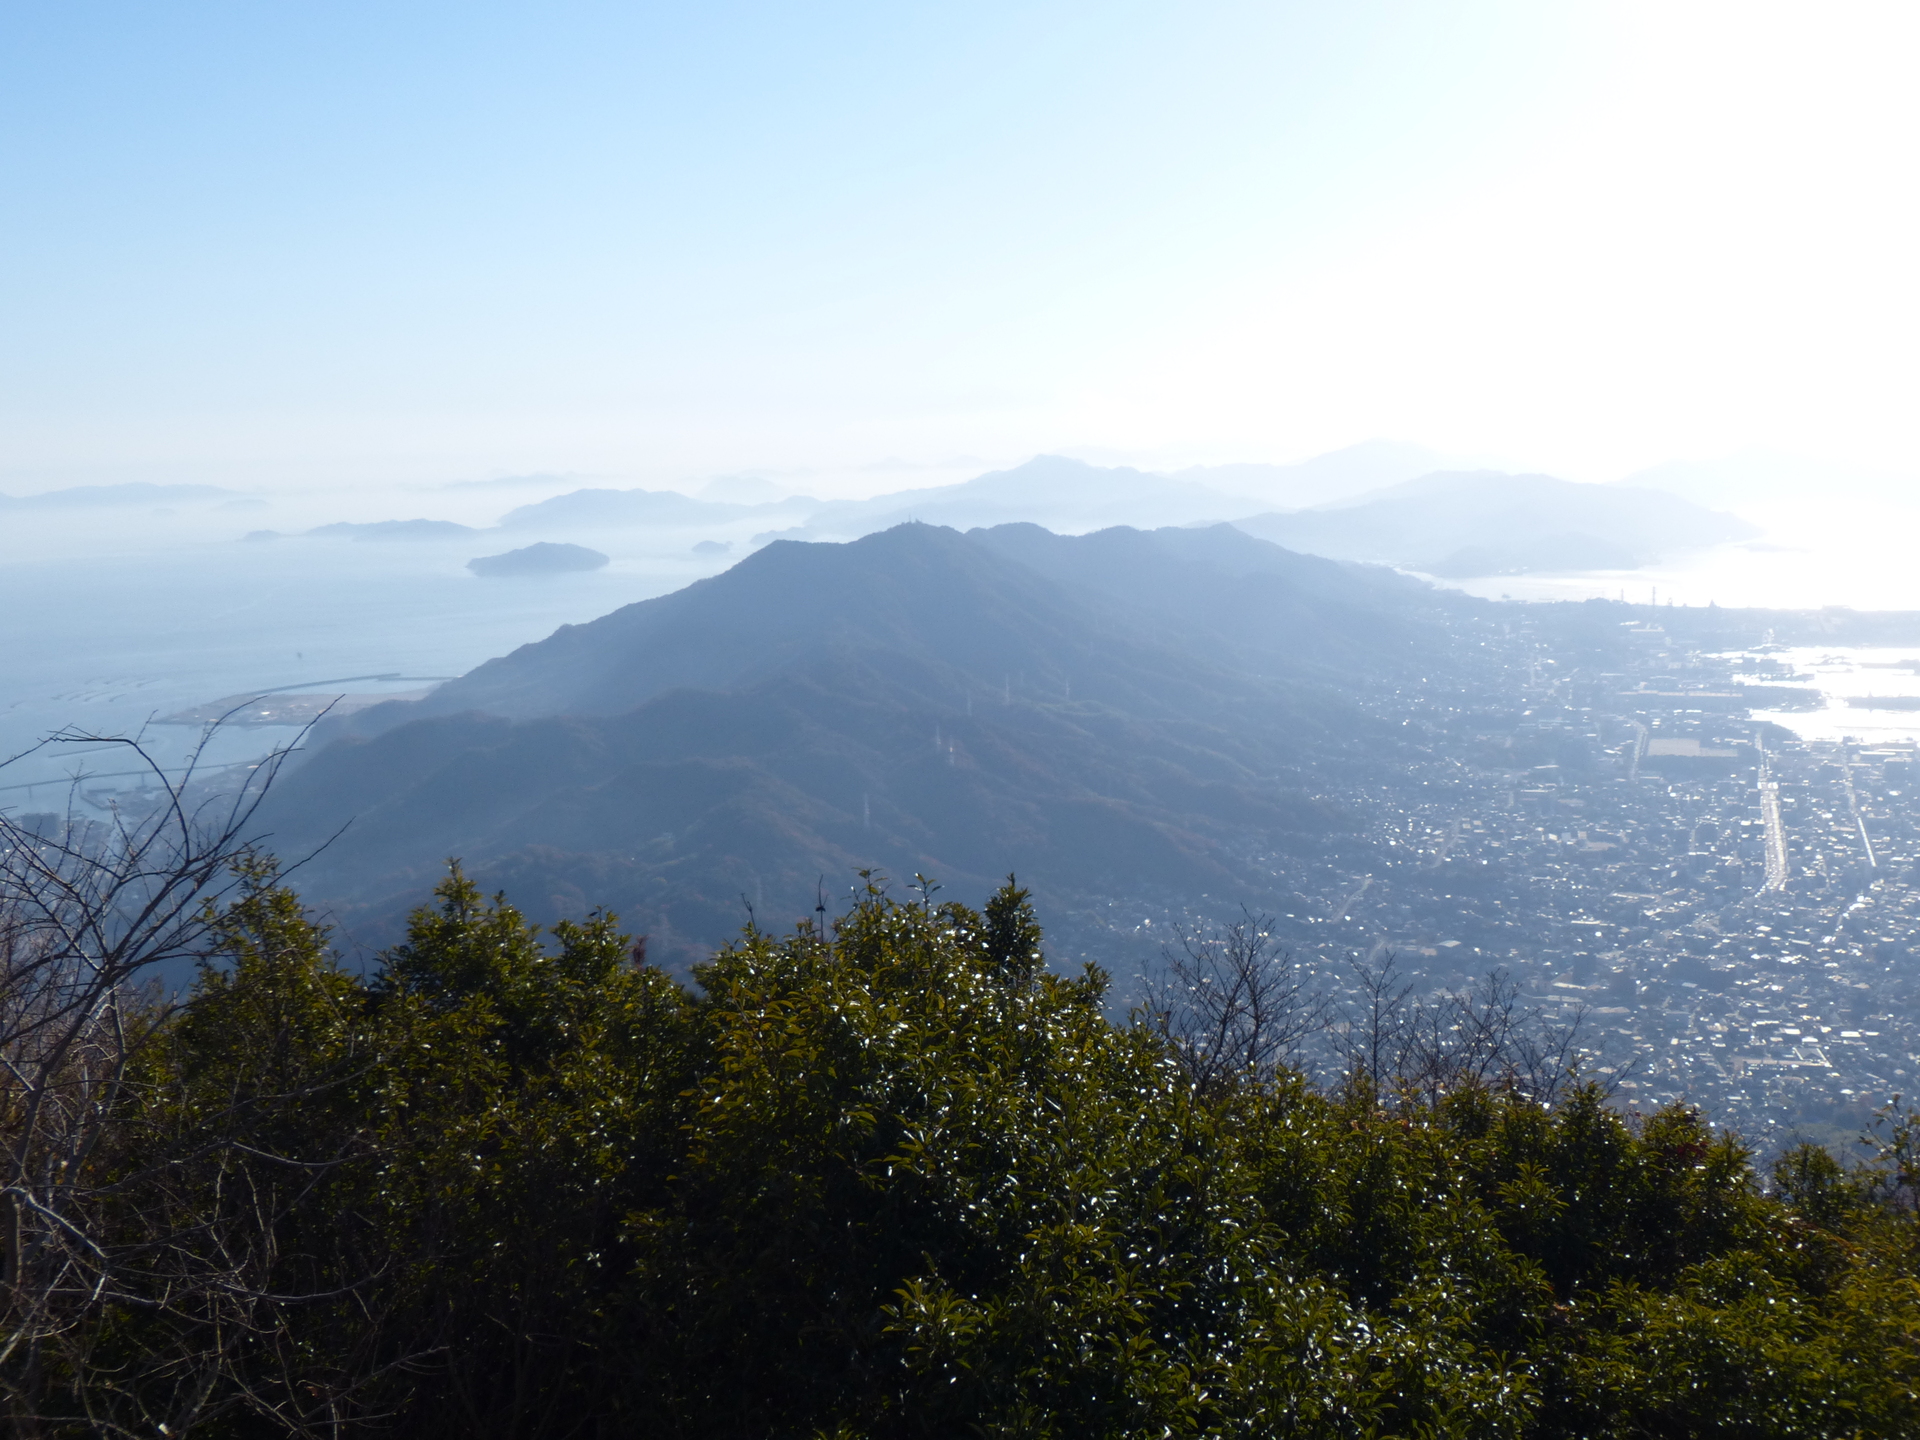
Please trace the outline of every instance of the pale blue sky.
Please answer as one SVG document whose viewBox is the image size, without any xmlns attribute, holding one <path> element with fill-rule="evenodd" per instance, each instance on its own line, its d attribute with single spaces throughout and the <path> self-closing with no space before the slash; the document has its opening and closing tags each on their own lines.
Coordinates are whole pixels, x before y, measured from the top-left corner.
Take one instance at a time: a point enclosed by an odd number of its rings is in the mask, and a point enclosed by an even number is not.
<svg viewBox="0 0 1920 1440">
<path fill-rule="evenodd" d="M 722 470 L 1095 447 L 1151 459 L 1286 459 L 1379 434 L 1591 472 L 1747 445 L 1836 450 L 1899 466 L 1906 425 L 1873 420 L 1913 372 L 1906 339 L 1864 354 L 1912 315 L 1912 29 L 1894 8 L 1844 9 L 1810 29 L 1788 9 L 1515 3 L 1015 4 L 152 3 L 0 3 L 0 489 L 190 473 L 242 484 L 454 479 L 538 468 L 670 479 Z"/>
</svg>

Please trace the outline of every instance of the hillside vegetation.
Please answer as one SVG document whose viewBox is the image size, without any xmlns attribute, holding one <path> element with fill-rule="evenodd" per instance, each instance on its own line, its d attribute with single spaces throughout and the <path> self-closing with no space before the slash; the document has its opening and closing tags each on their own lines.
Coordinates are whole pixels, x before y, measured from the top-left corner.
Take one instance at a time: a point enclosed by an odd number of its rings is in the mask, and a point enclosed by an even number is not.
<svg viewBox="0 0 1920 1440">
<path fill-rule="evenodd" d="M 681 985 L 603 915 L 544 934 L 455 872 L 369 975 L 349 974 L 268 864 L 251 862 L 244 887 L 206 917 L 199 984 L 180 1006 L 124 1005 L 39 1092 L 0 1089 L 10 1159 L 6 1338 L 0 1359 L 11 1433 L 25 1435 L 605 1437 L 1218 1436 L 1897 1436 L 1920 1432 L 1914 1124 L 1890 1123 L 1874 1161 L 1851 1171 L 1811 1148 L 1789 1154 L 1764 1184 L 1737 1141 L 1686 1109 L 1626 1117 L 1573 1075 L 1543 1089 L 1519 1072 L 1404 1076 L 1365 1063 L 1323 1089 L 1247 1047 L 1198 1050 L 1167 1012 L 1109 1020 L 1101 972 L 1052 973 L 1027 896 L 1008 882 L 980 911 L 872 883 L 845 914 L 779 934 L 749 928 Z M 40 1105 L 85 1091 L 89 1147 L 54 1165 Z M 13 1024 L 10 1073 L 48 1031 Z"/>
</svg>

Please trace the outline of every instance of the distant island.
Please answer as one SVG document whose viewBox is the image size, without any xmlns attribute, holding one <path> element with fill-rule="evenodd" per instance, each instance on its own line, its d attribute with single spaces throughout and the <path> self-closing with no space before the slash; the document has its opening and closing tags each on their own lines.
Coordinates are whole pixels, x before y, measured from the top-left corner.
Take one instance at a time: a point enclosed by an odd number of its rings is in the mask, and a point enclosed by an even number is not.
<svg viewBox="0 0 1920 1440">
<path fill-rule="evenodd" d="M 350 539 L 357 541 L 407 541 L 452 539 L 475 533 L 474 528 L 450 521 L 426 519 L 409 519 L 360 523 L 352 522 L 336 522 L 307 531 L 307 535 Z"/>
<path fill-rule="evenodd" d="M 476 558 L 469 561 L 466 568 L 482 577 L 506 577 L 590 571 L 605 567 L 610 561 L 607 555 L 584 546 L 567 543 L 540 542 L 496 555 Z"/>
</svg>

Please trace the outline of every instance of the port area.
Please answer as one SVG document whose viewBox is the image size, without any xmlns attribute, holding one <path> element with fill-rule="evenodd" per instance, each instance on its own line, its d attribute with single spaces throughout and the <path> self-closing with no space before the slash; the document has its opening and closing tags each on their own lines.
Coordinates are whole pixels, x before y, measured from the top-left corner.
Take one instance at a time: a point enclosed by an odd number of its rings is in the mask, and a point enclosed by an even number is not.
<svg viewBox="0 0 1920 1440">
<path fill-rule="evenodd" d="M 451 677 L 384 672 L 310 681 L 230 695 L 164 715 L 146 717 L 122 731 L 75 726 L 45 735 L 38 743 L 0 764 L 0 811 L 37 814 L 69 811 L 80 817 L 130 813 L 158 793 L 155 786 L 192 779 L 195 784 L 237 785 L 283 748 L 297 744 L 304 729 L 323 716 L 346 714 L 391 700 L 418 700 Z"/>
<path fill-rule="evenodd" d="M 344 715 L 390 701 L 408 701 L 426 698 L 438 685 L 430 683 L 410 690 L 361 692 L 327 689 L 231 695 L 158 718 L 152 723 L 164 725 L 268 727 L 308 725 L 326 715 Z"/>
</svg>

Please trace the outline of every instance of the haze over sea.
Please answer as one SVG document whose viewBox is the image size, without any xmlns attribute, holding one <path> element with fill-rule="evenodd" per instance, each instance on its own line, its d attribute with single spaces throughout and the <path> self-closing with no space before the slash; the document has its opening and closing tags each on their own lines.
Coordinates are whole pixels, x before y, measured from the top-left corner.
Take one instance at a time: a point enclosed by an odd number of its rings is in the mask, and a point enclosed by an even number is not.
<svg viewBox="0 0 1920 1440">
<path fill-rule="evenodd" d="M 97 511 L 78 524 L 71 511 L 12 518 L 0 539 L 0 643 L 9 657 L 11 684 L 0 710 L 0 752 L 14 756 L 63 726 L 110 736 L 141 732 L 163 764 L 178 765 L 199 736 L 198 727 L 148 722 L 223 698 L 300 687 L 368 694 L 412 692 L 550 633 L 724 569 L 748 549 L 750 526 L 736 526 L 727 555 L 690 554 L 697 531 L 674 529 L 649 538 L 623 533 L 605 570 L 506 582 L 477 579 L 464 561 L 518 542 L 483 533 L 457 541 L 361 543 L 298 537 L 247 544 L 238 535 L 270 523 L 302 528 L 343 517 L 398 518 L 395 496 L 343 490 L 179 508 L 174 513 Z M 1760 536 L 1626 570 L 1502 576 L 1448 583 L 1482 597 L 1533 600 L 1625 599 L 1636 604 L 1920 610 L 1920 570 L 1910 555 L 1919 510 L 1875 499 L 1741 505 L 1739 513 L 1764 528 Z M 1920 694 L 1920 678 L 1871 664 L 1906 656 L 1849 651 L 1791 656 L 1830 697 L 1828 710 L 1763 715 L 1806 738 L 1920 738 L 1920 712 L 1849 707 L 1844 696 Z M 85 746 L 56 745 L 7 769 L 2 798 L 24 808 L 54 803 L 64 777 L 86 772 L 91 789 L 112 790 L 124 766 Z M 405 512 L 457 517 L 479 529 L 517 502 L 569 488 L 570 483 L 543 477 L 502 486 L 435 488 L 396 501 Z M 206 758 L 212 765 L 248 761 L 296 736 L 295 727 L 254 726 L 218 734 Z M 814 488 L 855 495 L 862 477 L 816 476 Z M 970 473 L 963 466 L 933 473 L 935 483 Z M 865 485 L 900 482 L 898 471 Z"/>
<path fill-rule="evenodd" d="M 1658 603 L 1801 609 L 1841 606 L 1857 609 L 1920 610 L 1920 567 L 1914 563 L 1914 539 L 1920 508 L 1889 501 L 1840 499 L 1820 502 L 1742 504 L 1731 508 L 1763 529 L 1761 537 L 1662 560 L 1630 571 L 1600 571 L 1487 578 L 1459 583 L 1471 593 L 1524 600 L 1584 599 L 1597 596 L 1647 603 L 1656 590 Z"/>
</svg>

